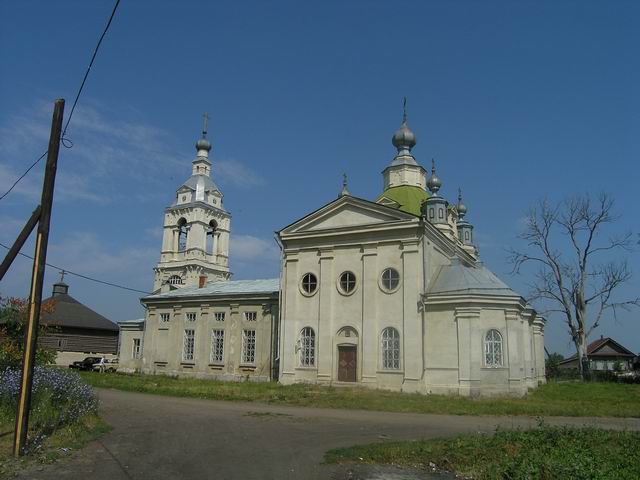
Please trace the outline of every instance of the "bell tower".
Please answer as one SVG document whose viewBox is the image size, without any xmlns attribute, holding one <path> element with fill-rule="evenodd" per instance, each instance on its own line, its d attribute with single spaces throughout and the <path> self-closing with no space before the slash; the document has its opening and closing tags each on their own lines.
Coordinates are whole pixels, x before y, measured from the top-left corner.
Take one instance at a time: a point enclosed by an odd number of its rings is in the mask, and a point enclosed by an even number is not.
<svg viewBox="0 0 640 480">
<path fill-rule="evenodd" d="M 162 247 L 160 261 L 155 268 L 154 292 L 166 285 L 176 288 L 187 286 L 197 286 L 203 276 L 208 281 L 227 281 L 231 275 L 228 262 L 230 222 L 231 216 L 224 208 L 222 201 L 223 194 L 211 178 L 212 165 L 208 155 L 212 148 L 207 138 L 208 116 L 205 112 L 204 117 L 202 136 L 196 143 L 197 156 L 192 162 L 192 175 L 177 189 L 174 203 L 165 209 Z"/>
</svg>

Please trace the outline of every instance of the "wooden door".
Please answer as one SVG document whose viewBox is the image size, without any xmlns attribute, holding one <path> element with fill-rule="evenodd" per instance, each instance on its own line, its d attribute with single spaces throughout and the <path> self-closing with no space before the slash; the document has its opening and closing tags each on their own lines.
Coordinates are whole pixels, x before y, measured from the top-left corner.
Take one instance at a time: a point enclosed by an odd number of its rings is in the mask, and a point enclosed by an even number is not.
<svg viewBox="0 0 640 480">
<path fill-rule="evenodd" d="M 356 382 L 357 351 L 357 346 L 338 346 L 339 359 L 338 360 L 338 381 L 351 382 Z"/>
</svg>

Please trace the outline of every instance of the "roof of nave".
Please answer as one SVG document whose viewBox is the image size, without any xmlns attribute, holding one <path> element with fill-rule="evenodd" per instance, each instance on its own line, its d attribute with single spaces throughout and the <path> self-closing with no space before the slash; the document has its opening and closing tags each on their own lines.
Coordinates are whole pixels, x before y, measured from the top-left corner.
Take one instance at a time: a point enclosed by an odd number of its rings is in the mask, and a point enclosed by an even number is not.
<svg viewBox="0 0 640 480">
<path fill-rule="evenodd" d="M 516 297 L 521 297 L 481 263 L 477 262 L 475 266 L 469 266 L 458 260 L 454 259 L 451 264 L 442 267 L 428 291 L 429 294 L 473 294 Z"/>
<path fill-rule="evenodd" d="M 160 299 L 191 297 L 210 296 L 218 296 L 269 293 L 274 293 L 279 291 L 279 278 L 272 279 L 243 280 L 208 282 L 204 287 L 192 286 L 179 288 L 169 292 L 154 294 L 143 298 L 145 299 Z"/>
<path fill-rule="evenodd" d="M 417 186 L 404 185 L 388 188 L 375 200 L 378 202 L 384 198 L 391 200 L 399 204 L 399 210 L 418 216 L 421 216 L 421 206 L 424 201 L 429 198 L 428 193 L 423 189 Z"/>
</svg>

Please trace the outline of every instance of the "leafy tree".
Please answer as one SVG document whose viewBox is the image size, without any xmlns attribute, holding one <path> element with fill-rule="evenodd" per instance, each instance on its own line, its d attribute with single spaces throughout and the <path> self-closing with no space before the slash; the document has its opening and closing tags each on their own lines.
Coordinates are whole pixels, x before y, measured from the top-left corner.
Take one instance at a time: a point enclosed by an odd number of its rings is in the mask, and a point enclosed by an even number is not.
<svg viewBox="0 0 640 480">
<path fill-rule="evenodd" d="M 22 362 L 24 347 L 24 335 L 27 323 L 28 310 L 29 304 L 28 300 L 13 298 L 0 298 L 0 370 L 7 368 L 20 368 Z M 47 364 L 54 363 L 56 356 L 56 351 L 52 349 L 46 348 L 39 345 L 36 351 L 36 364 L 42 365 Z M 53 303 L 41 304 L 41 315 L 45 313 L 51 313 L 54 308 Z M 39 336 L 44 335 L 49 329 L 45 326 L 41 324 L 39 328 Z"/>
<path fill-rule="evenodd" d="M 560 315 L 563 319 L 576 349 L 580 374 L 583 379 L 589 378 L 589 366 L 587 356 L 588 337 L 607 316 L 616 316 L 617 310 L 640 305 L 640 297 L 628 299 L 616 299 L 619 287 L 630 280 L 632 273 L 624 258 L 610 259 L 605 254 L 630 250 L 633 236 L 629 233 L 616 237 L 604 237 L 606 227 L 617 219 L 613 212 L 613 199 L 603 192 L 595 200 L 588 194 L 568 198 L 555 207 L 546 200 L 541 201 L 528 213 L 525 230 L 519 237 L 527 242 L 527 248 L 522 250 L 512 250 L 510 259 L 518 273 L 525 264 L 538 266 L 529 299 L 544 313 Z"/>
</svg>

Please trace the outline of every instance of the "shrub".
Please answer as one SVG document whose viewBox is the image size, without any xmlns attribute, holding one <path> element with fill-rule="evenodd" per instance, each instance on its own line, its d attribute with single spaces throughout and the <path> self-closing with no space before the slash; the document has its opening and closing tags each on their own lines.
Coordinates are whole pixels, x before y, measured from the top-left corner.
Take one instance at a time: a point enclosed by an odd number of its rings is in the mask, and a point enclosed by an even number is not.
<svg viewBox="0 0 640 480">
<path fill-rule="evenodd" d="M 86 415 L 97 412 L 98 400 L 93 388 L 84 383 L 81 378 L 76 372 L 49 367 L 41 367 L 37 366 L 34 371 L 30 418 L 30 433 L 32 433 L 32 444 L 60 427 L 76 423 Z M 0 372 L 0 423 L 9 423 L 15 416 L 19 392 L 20 380 L 20 372 L 16 369 L 6 368 Z"/>
</svg>

